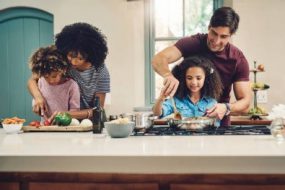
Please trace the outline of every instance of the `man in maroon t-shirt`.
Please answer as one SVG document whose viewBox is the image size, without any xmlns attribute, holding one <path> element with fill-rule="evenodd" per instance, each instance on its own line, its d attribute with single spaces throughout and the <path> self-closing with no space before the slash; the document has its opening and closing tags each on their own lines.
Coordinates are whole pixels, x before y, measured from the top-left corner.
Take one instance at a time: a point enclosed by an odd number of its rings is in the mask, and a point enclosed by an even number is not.
<svg viewBox="0 0 285 190">
<path fill-rule="evenodd" d="M 223 7 L 216 10 L 211 18 L 208 30 L 208 34 L 198 34 L 180 39 L 175 45 L 168 47 L 157 54 L 153 58 L 152 63 L 154 70 L 164 78 L 164 94 L 167 96 L 173 96 L 175 93 L 179 84 L 178 80 L 172 75 L 167 65 L 178 60 L 182 57 L 186 57 L 199 54 L 209 58 L 215 66 L 221 77 L 224 88 L 223 93 L 217 105 L 207 111 L 207 116 L 211 117 L 215 117 L 219 119 L 223 119 L 221 125 L 228 126 L 230 122 L 228 115 L 232 112 L 246 112 L 250 105 L 251 95 L 249 80 L 249 66 L 247 61 L 242 52 L 235 46 L 229 43 L 231 37 L 237 30 L 239 22 L 239 16 L 231 7 Z M 230 96 L 230 92 L 233 85 L 234 92 L 237 101 L 229 104 Z"/>
</svg>

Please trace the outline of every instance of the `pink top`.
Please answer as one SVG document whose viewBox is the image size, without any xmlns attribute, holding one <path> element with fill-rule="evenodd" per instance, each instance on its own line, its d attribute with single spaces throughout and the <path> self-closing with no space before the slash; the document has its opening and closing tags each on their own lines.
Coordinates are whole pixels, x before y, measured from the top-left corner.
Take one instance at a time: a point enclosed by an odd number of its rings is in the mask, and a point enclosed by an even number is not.
<svg viewBox="0 0 285 190">
<path fill-rule="evenodd" d="M 53 113 L 56 111 L 68 111 L 72 109 L 80 109 L 80 92 L 79 88 L 77 84 L 74 80 L 70 79 L 69 78 L 66 82 L 56 85 L 51 85 L 42 77 L 41 77 L 38 82 L 39 89 L 46 101 L 49 109 L 49 113 L 46 113 L 45 116 L 48 117 Z"/>
</svg>

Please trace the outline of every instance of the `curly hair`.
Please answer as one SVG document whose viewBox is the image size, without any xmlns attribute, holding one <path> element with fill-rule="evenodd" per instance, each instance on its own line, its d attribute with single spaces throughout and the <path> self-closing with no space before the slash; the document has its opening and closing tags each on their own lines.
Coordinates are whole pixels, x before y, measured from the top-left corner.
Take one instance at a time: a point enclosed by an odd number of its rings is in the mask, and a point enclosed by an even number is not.
<svg viewBox="0 0 285 190">
<path fill-rule="evenodd" d="M 99 29 L 89 24 L 85 23 L 76 23 L 69 25 L 65 26 L 61 32 L 56 35 L 55 40 L 55 45 L 66 57 L 69 52 L 76 55 L 81 54 L 85 60 L 89 62 L 96 68 L 100 67 L 103 63 L 108 53 L 106 38 Z"/>
<path fill-rule="evenodd" d="M 222 93 L 223 87 L 220 77 L 214 66 L 210 60 L 204 57 L 200 56 L 192 56 L 194 57 L 189 57 L 183 60 L 183 62 L 178 65 L 177 65 L 172 69 L 172 73 L 179 81 L 179 85 L 175 95 L 177 98 L 182 99 L 188 95 L 192 96 L 191 95 L 191 91 L 187 88 L 186 81 L 186 73 L 189 68 L 193 67 L 197 67 L 202 68 L 205 73 L 205 80 L 204 85 L 201 90 L 201 96 L 204 96 L 213 98 L 217 100 L 219 100 L 220 97 Z"/>
<path fill-rule="evenodd" d="M 29 64 L 31 71 L 41 77 L 55 71 L 62 71 L 66 69 L 68 69 L 69 65 L 66 60 L 65 56 L 59 51 L 57 49 L 54 45 L 51 45 L 51 46 L 39 48 L 36 52 L 34 52 L 29 61 Z"/>
</svg>

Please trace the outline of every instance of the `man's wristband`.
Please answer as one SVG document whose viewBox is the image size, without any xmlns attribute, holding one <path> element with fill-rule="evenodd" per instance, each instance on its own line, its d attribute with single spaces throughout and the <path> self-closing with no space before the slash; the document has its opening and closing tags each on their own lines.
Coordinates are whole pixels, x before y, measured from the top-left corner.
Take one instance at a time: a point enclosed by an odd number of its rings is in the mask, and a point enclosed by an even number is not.
<svg viewBox="0 0 285 190">
<path fill-rule="evenodd" d="M 230 104 L 228 103 L 224 103 L 226 107 L 226 111 L 225 115 L 228 116 L 229 115 L 231 111 Z"/>
</svg>

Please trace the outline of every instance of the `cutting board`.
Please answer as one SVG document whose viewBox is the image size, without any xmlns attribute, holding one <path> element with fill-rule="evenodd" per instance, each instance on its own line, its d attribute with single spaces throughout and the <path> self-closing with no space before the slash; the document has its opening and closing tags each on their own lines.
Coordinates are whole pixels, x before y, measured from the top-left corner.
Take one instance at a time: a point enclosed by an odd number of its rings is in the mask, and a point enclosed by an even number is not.
<svg viewBox="0 0 285 190">
<path fill-rule="evenodd" d="M 74 132 L 72 131 L 77 132 L 92 131 L 92 126 L 87 127 L 77 126 L 60 126 L 55 125 L 51 126 L 42 126 L 38 127 L 30 126 L 23 126 L 22 129 L 25 132 Z"/>
</svg>

